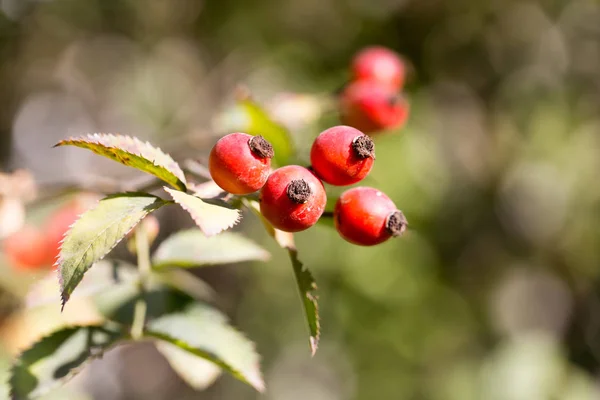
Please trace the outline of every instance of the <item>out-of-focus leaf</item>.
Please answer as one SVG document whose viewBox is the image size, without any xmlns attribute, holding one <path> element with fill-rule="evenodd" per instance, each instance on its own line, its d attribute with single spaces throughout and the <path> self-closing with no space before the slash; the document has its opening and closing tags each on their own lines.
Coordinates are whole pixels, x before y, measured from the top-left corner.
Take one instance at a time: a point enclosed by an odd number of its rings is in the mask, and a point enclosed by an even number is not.
<svg viewBox="0 0 600 400">
<path fill-rule="evenodd" d="M 126 339 L 126 332 L 117 324 L 107 324 L 98 326 L 76 327 L 71 327 L 60 330 L 42 339 L 21 354 L 12 367 L 10 373 L 10 395 L 12 400 L 22 400 L 37 397 L 52 389 L 57 385 L 77 374 L 88 360 L 98 356 L 121 340 Z"/>
<path fill-rule="evenodd" d="M 292 264 L 299 292 L 302 300 L 310 335 L 309 342 L 312 355 L 316 353 L 320 337 L 320 318 L 319 318 L 317 297 L 316 293 L 317 287 L 316 283 L 310 271 L 299 261 L 297 251 L 292 233 L 285 232 L 277 230 L 262 216 L 258 202 L 253 200 L 245 200 L 244 202 L 254 213 L 260 217 L 268 232 L 276 241 L 280 246 L 288 251 Z"/>
<path fill-rule="evenodd" d="M 312 355 L 316 353 L 320 337 L 320 320 L 318 311 L 317 294 L 316 296 L 317 285 L 310 271 L 299 261 L 296 248 L 288 248 L 289 253 L 293 268 L 299 292 L 302 299 L 305 313 L 310 335 L 309 342 Z"/>
<path fill-rule="evenodd" d="M 241 214 L 239 210 L 230 207 L 225 203 L 210 203 L 192 195 L 165 187 L 164 190 L 168 192 L 172 197 L 174 201 L 190 214 L 192 218 L 206 236 L 212 236 L 232 227 L 238 223 L 241 218 Z"/>
<path fill-rule="evenodd" d="M 248 97 L 238 100 L 237 106 L 243 109 L 250 117 L 250 125 L 246 128 L 246 133 L 253 135 L 261 135 L 272 144 L 274 151 L 274 160 L 277 165 L 282 166 L 287 164 L 293 155 L 294 149 L 291 136 L 287 129 L 282 125 L 274 121 L 260 105 Z"/>
<path fill-rule="evenodd" d="M 134 137 L 122 135 L 106 134 L 93 134 L 77 138 L 73 138 L 60 141 L 55 147 L 59 146 L 70 145 L 88 149 L 95 153 L 106 157 L 123 164 L 153 175 L 175 187 L 180 190 L 186 191 L 186 182 L 185 177 L 179 165 L 170 156 L 159 149 L 146 142 L 145 143 Z"/>
<path fill-rule="evenodd" d="M 75 223 L 67 233 L 63 242 L 57 264 L 59 271 L 59 278 L 61 289 L 62 307 L 68 300 L 71 294 L 83 277 L 84 273 L 96 262 L 102 258 L 138 223 L 149 213 L 167 203 L 158 197 L 142 193 L 123 193 L 107 197 L 99 202 L 97 207 L 83 214 Z"/>
<path fill-rule="evenodd" d="M 212 362 L 208 361 L 189 352 L 168 341 L 159 340 L 154 343 L 158 350 L 166 359 L 179 376 L 193 388 L 197 390 L 201 390 L 205 389 L 209 386 L 220 376 L 222 372 L 221 368 Z"/>
<path fill-rule="evenodd" d="M 273 162 L 279 166 L 285 165 L 289 163 L 294 154 L 294 147 L 291 136 L 287 129 L 281 124 L 277 122 L 266 112 L 264 108 L 253 100 L 245 93 L 240 92 L 233 107 L 220 116 L 218 129 L 229 132 L 237 130 L 252 135 L 261 135 L 272 144 L 274 151 L 274 155 Z"/>
<path fill-rule="evenodd" d="M 145 292 L 141 294 L 137 285 L 123 285 L 96 295 L 93 299 L 98 311 L 107 319 L 124 324 L 130 324 L 134 317 L 136 304 L 142 297 L 147 304 L 146 319 L 151 320 L 170 314 L 180 312 L 193 302 L 194 298 L 187 294 L 177 288 L 174 289 L 168 286 L 164 285 L 158 280 L 151 276 L 147 283 Z"/>
<path fill-rule="evenodd" d="M 207 283 L 189 271 L 179 268 L 173 268 L 171 269 L 164 269 L 156 272 L 152 275 L 162 283 L 175 289 L 180 291 L 197 300 L 212 302 L 216 297 L 216 291 Z"/>
<path fill-rule="evenodd" d="M 77 291 L 70 298 L 89 297 L 105 291 L 114 289 L 119 286 L 124 285 L 134 286 L 139 276 L 137 269 L 125 266 L 123 262 L 119 262 L 112 260 L 103 260 L 94 264 L 92 268 L 85 274 L 77 287 Z M 60 301 L 60 287 L 58 277 L 59 271 L 55 270 L 49 273 L 30 288 L 25 299 L 26 306 L 30 308 L 35 307 L 48 305 Z"/>
<path fill-rule="evenodd" d="M 256 352 L 254 344 L 229 324 L 226 317 L 218 311 L 205 305 L 196 303 L 181 313 L 166 315 L 149 323 L 146 334 L 148 338 L 158 339 L 175 345 L 179 348 L 213 363 L 242 381 L 248 383 L 261 393 L 264 389 L 264 383 L 260 369 L 259 356 Z M 206 377 L 195 377 L 200 380 Z"/>
<path fill-rule="evenodd" d="M 154 267 L 158 269 L 170 266 L 187 267 L 192 267 L 206 265 L 214 265 L 258 260 L 265 261 L 270 258 L 270 254 L 265 250 L 247 238 L 237 233 L 224 232 L 217 236 L 207 237 L 197 228 L 176 233 L 164 241 L 156 251 L 153 260 Z"/>
</svg>

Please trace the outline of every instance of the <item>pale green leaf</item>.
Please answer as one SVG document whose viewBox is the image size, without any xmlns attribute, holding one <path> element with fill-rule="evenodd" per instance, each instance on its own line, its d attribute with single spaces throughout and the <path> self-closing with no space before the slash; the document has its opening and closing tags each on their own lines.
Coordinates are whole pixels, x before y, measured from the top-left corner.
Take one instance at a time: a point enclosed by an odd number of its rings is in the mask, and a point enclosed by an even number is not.
<svg viewBox="0 0 600 400">
<path fill-rule="evenodd" d="M 166 341 L 158 340 L 155 343 L 157 349 L 166 359 L 177 374 L 194 389 L 199 390 L 207 389 L 222 373 L 222 369 L 214 363 L 197 356 L 192 353 L 182 349 L 176 345 Z"/>
<path fill-rule="evenodd" d="M 95 153 L 106 157 L 123 164 L 153 175 L 175 187 L 180 190 L 186 191 L 186 179 L 179 165 L 167 154 L 147 142 L 143 142 L 137 138 L 123 135 L 105 134 L 98 133 L 76 138 L 72 138 L 61 141 L 54 146 L 59 146 L 70 145 L 88 149 Z"/>
<path fill-rule="evenodd" d="M 171 236 L 162 243 L 156 251 L 153 258 L 153 266 L 158 269 L 170 266 L 189 267 L 224 264 L 248 261 L 266 261 L 270 258 L 270 254 L 258 245 L 240 234 L 227 232 L 214 236 L 208 237 L 198 229 L 181 231 Z"/>
<path fill-rule="evenodd" d="M 239 210 L 232 208 L 224 202 L 221 203 L 204 201 L 198 197 L 179 191 L 164 187 L 165 190 L 172 196 L 173 200 L 189 213 L 192 218 L 206 236 L 212 236 L 232 227 L 238 223 L 241 218 L 241 214 Z"/>
<path fill-rule="evenodd" d="M 124 193 L 110 196 L 100 201 L 96 207 L 86 212 L 78 219 L 67 233 L 61 246 L 60 254 L 57 262 L 61 291 L 62 307 L 66 303 L 74 289 L 81 281 L 85 272 L 96 262 L 105 256 L 132 229 L 149 213 L 167 203 L 163 199 L 143 193 Z"/>
<path fill-rule="evenodd" d="M 158 339 L 175 345 L 179 348 L 213 363 L 242 381 L 248 383 L 261 393 L 264 389 L 264 383 L 260 369 L 259 356 L 256 351 L 254 344 L 229 324 L 225 315 L 213 308 L 197 303 L 180 313 L 163 316 L 149 323 L 146 334 L 148 338 Z"/>
<path fill-rule="evenodd" d="M 102 326 L 72 327 L 62 329 L 48 336 L 43 338 L 21 354 L 12 366 L 9 381 L 12 400 L 23 400 L 37 397 L 56 387 L 79 372 L 88 361 L 103 354 L 106 350 L 113 346 L 119 341 L 126 338 L 126 334 L 119 325 L 113 324 L 100 325 Z"/>
</svg>

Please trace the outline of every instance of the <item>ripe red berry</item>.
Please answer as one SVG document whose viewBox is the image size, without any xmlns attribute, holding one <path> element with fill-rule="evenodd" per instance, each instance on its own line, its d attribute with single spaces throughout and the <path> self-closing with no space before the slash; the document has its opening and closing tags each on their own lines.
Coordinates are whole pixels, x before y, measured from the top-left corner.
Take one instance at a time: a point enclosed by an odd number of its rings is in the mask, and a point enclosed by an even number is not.
<svg viewBox="0 0 600 400">
<path fill-rule="evenodd" d="M 3 250 L 9 262 L 18 269 L 26 269 L 31 270 L 43 268 L 50 268 L 53 264 L 52 255 L 47 245 L 46 237 L 42 231 L 32 226 L 25 225 L 18 231 L 4 239 L 3 243 Z"/>
<path fill-rule="evenodd" d="M 209 170 L 212 178 L 219 187 L 232 194 L 243 195 L 258 191 L 265 183 L 269 175 L 271 164 L 271 159 L 274 154 L 271 144 L 261 136 L 253 136 L 243 133 L 231 133 L 219 139 L 212 149 L 209 158 Z"/>
<path fill-rule="evenodd" d="M 355 187 L 344 192 L 336 203 L 334 211 L 334 224 L 341 237 L 351 243 L 364 246 L 370 246 L 382 243 L 392 237 L 401 235 L 406 229 L 407 221 L 402 212 L 397 209 L 393 201 L 379 190 L 368 187 Z"/>
<path fill-rule="evenodd" d="M 260 209 L 263 216 L 277 229 L 288 232 L 297 232 L 307 229 L 315 224 L 323 213 L 326 203 L 326 194 L 322 182 L 308 169 L 300 166 L 290 165 L 279 168 L 272 173 L 260 193 Z"/>
<path fill-rule="evenodd" d="M 375 157 L 373 141 L 366 135 L 357 129 L 348 126 L 340 125 L 328 129 L 319 134 L 313 143 L 310 155 L 312 167 L 316 174 L 324 181 L 332 185 L 341 186 L 351 185 L 360 181 L 366 177 L 372 168 Z"/>
<path fill-rule="evenodd" d="M 353 80 L 367 80 L 376 81 L 394 91 L 400 90 L 405 80 L 405 66 L 399 54 L 390 49 L 380 46 L 372 46 L 364 49 L 357 53 L 352 62 L 352 72 Z"/>
<path fill-rule="evenodd" d="M 395 129 L 402 127 L 405 123 L 407 119 L 409 111 L 409 105 L 405 98 L 401 95 L 373 82 L 363 81 L 359 81 L 350 84 L 344 90 L 340 99 L 340 118 L 343 124 L 351 126 L 363 132 L 368 134 L 384 130 Z"/>
</svg>

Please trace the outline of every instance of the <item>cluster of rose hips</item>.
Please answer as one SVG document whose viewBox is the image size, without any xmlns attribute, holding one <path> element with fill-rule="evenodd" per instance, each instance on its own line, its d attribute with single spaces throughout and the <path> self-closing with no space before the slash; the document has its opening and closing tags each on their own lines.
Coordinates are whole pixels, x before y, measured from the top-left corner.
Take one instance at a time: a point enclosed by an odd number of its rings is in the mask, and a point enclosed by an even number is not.
<svg viewBox="0 0 600 400">
<path fill-rule="evenodd" d="M 297 232 L 305 230 L 316 224 L 324 213 L 327 199 L 323 182 L 336 186 L 345 186 L 354 184 L 365 178 L 371 170 L 375 159 L 374 144 L 371 138 L 359 130 L 348 126 L 340 125 L 328 129 L 320 133 L 313 143 L 310 154 L 311 166 L 288 165 L 272 170 L 271 162 L 274 152 L 270 143 L 261 136 L 253 136 L 243 133 L 231 133 L 219 139 L 211 151 L 209 158 L 209 171 L 216 184 L 225 191 L 237 195 L 246 195 L 259 191 L 260 209 L 263 216 L 277 229 L 288 232 Z M 368 187 L 354 187 L 344 192 L 337 201 L 333 214 L 335 226 L 341 237 L 352 243 L 365 246 L 376 245 L 402 233 L 406 229 L 407 222 L 402 212 L 398 210 L 391 199 L 379 190 Z"/>
<path fill-rule="evenodd" d="M 369 134 L 385 130 L 400 128 L 406 122 L 409 111 L 409 105 L 401 91 L 405 82 L 406 70 L 403 60 L 397 53 L 390 49 L 379 46 L 372 46 L 364 49 L 356 54 L 351 64 L 351 80 L 344 88 L 341 94 L 339 103 L 340 117 L 343 124 L 354 127 L 365 133 Z"/>
</svg>

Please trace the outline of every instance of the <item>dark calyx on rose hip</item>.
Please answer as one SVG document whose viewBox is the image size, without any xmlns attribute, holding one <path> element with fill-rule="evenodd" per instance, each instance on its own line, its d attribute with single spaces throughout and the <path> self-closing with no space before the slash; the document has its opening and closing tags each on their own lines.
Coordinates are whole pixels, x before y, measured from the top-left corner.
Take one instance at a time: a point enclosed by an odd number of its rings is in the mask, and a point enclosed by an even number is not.
<svg viewBox="0 0 600 400">
<path fill-rule="evenodd" d="M 272 172 L 260 192 L 260 210 L 263 216 L 274 228 L 288 232 L 298 232 L 307 229 L 315 224 L 323 213 L 327 199 L 326 193 L 323 184 L 315 174 L 306 168 L 296 165 L 288 165 L 277 169 Z"/>
<path fill-rule="evenodd" d="M 359 135 L 353 140 L 352 145 L 353 150 L 358 157 L 362 159 L 371 158 L 375 159 L 375 146 L 373 140 L 369 136 L 365 135 Z"/>
<path fill-rule="evenodd" d="M 308 183 L 304 179 L 300 179 L 291 181 L 287 187 L 286 194 L 291 201 L 298 204 L 303 204 L 307 202 L 311 196 L 312 192 Z"/>
<path fill-rule="evenodd" d="M 260 136 L 254 136 L 249 139 L 248 143 L 251 150 L 256 155 L 261 158 L 273 158 L 274 152 L 272 145 L 263 137 L 259 135 Z"/>
<path fill-rule="evenodd" d="M 338 125 L 325 130 L 318 135 L 315 139 L 311 148 L 310 157 L 312 167 L 316 174 L 326 183 L 337 186 L 345 186 L 354 184 L 364 179 L 372 169 L 375 158 L 375 145 L 372 139 L 360 131 L 350 126 Z"/>
<path fill-rule="evenodd" d="M 388 232 L 394 237 L 399 236 L 404 233 L 407 227 L 408 223 L 406 218 L 402 212 L 398 210 L 396 210 L 387 217 L 385 227 Z"/>
</svg>

